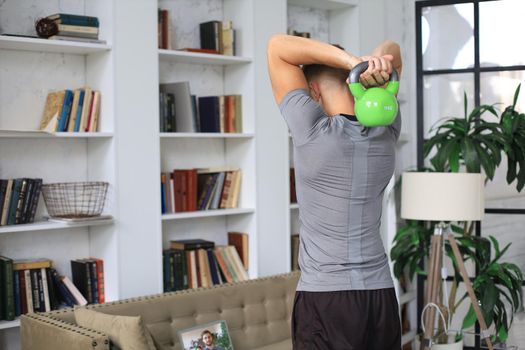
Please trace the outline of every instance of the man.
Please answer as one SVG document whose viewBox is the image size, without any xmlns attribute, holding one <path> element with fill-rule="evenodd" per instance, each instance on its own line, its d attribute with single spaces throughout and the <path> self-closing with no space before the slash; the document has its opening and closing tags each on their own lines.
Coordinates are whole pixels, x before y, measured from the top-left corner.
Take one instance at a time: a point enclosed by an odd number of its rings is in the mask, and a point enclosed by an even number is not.
<svg viewBox="0 0 525 350">
<path fill-rule="evenodd" d="M 297 198 L 300 209 L 300 244 L 299 261 L 301 273 L 294 302 L 292 325 L 293 349 L 354 350 L 399 350 L 401 346 L 401 332 L 397 301 L 387 259 L 379 233 L 383 193 L 394 171 L 395 159 L 395 144 L 400 132 L 401 120 L 399 114 L 391 126 L 368 128 L 362 126 L 354 116 L 354 100 L 346 83 L 349 71 L 357 64 L 365 60 L 369 61 L 369 68 L 359 78 L 364 87 L 385 85 L 393 68 L 401 74 L 401 58 L 399 46 L 389 41 L 383 43 L 369 56 L 357 57 L 335 46 L 309 39 L 285 35 L 274 35 L 268 43 L 268 66 L 274 95 L 293 138 Z"/>
<path fill-rule="evenodd" d="M 201 334 L 202 339 L 205 346 L 204 350 L 224 350 L 222 347 L 214 345 L 214 337 L 212 333 L 208 330 L 204 330 Z"/>
</svg>

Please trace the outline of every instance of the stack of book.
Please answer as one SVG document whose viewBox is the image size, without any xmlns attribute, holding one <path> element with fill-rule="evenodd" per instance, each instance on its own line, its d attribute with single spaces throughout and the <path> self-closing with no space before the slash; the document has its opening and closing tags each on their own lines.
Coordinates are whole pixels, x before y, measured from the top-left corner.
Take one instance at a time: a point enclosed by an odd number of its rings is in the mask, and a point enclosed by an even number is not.
<svg viewBox="0 0 525 350">
<path fill-rule="evenodd" d="M 171 35 L 172 27 L 170 17 L 169 10 L 165 9 L 160 9 L 159 7 L 158 12 L 158 49 L 172 49 L 171 42 Z"/>
<path fill-rule="evenodd" d="M 220 21 L 214 20 L 209 22 L 200 23 L 199 27 L 200 31 L 200 37 L 201 49 L 209 50 L 211 53 L 215 53 L 232 56 L 236 55 L 235 40 L 235 32 L 232 21 Z"/>
<path fill-rule="evenodd" d="M 290 202 L 293 203 L 297 203 L 296 191 L 295 180 L 295 170 L 294 168 L 290 168 L 289 177 L 290 175 Z"/>
<path fill-rule="evenodd" d="M 170 249 L 163 251 L 164 292 L 169 292 L 191 288 L 208 287 L 219 284 L 226 283 L 231 283 L 248 280 L 248 275 L 246 270 L 247 260 L 245 265 L 240 256 L 247 256 L 247 251 L 240 255 L 237 250 L 233 245 L 223 246 L 215 246 L 214 242 L 199 239 L 191 240 L 170 241 Z"/>
<path fill-rule="evenodd" d="M 20 224 L 25 224 L 34 222 L 35 215 L 39 201 L 42 183 L 42 179 L 18 178 L 20 179 L 0 179 L 0 226 Z"/>
<path fill-rule="evenodd" d="M 93 43 L 105 43 L 105 41 L 99 39 L 99 21 L 97 17 L 61 13 L 57 13 L 46 17 L 46 18 L 55 22 L 58 27 L 58 33 L 48 38 L 52 40 L 58 40 L 77 41 Z"/>
<path fill-rule="evenodd" d="M 97 132 L 100 116 L 101 93 L 88 87 L 80 89 L 56 91 L 48 94 L 40 126 L 40 130 L 48 132 Z"/>
<path fill-rule="evenodd" d="M 176 169 L 172 172 L 162 173 L 161 177 L 162 211 L 163 214 L 169 213 L 188 212 L 199 210 L 226 209 L 237 208 L 239 199 L 241 179 L 241 170 L 228 168 L 206 168 L 202 169 Z"/>
<path fill-rule="evenodd" d="M 104 281 L 104 275 L 103 260 L 92 258 L 87 259 L 82 259 L 72 260 L 71 263 L 72 276 L 73 282 L 80 292 L 88 304 L 96 304 L 105 302 Z"/>
<path fill-rule="evenodd" d="M 52 266 L 52 261 L 44 258 L 40 259 L 14 260 L 0 255 L 0 319 L 7 320 L 12 320 L 21 314 L 37 312 L 46 312 L 57 309 L 63 304 L 68 306 L 81 305 L 86 305 L 87 302 L 75 285 L 67 276 L 61 276 Z"/>
<path fill-rule="evenodd" d="M 242 133 L 242 95 L 203 96 L 198 98 L 190 93 L 189 81 L 178 82 L 165 84 L 160 85 L 159 105 L 160 111 L 160 132 L 207 132 L 238 133 Z"/>
</svg>

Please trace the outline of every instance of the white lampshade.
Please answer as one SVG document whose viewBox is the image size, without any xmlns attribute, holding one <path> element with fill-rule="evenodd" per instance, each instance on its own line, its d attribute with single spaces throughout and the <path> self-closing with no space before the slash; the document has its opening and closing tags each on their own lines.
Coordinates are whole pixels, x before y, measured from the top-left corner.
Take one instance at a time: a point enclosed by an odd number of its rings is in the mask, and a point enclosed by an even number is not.
<svg viewBox="0 0 525 350">
<path fill-rule="evenodd" d="M 482 220 L 484 213 L 484 182 L 481 174 L 465 173 L 444 173 L 422 172 L 405 172 L 402 177 L 401 210 L 401 217 L 407 219 L 434 221 L 475 221 Z"/>
</svg>

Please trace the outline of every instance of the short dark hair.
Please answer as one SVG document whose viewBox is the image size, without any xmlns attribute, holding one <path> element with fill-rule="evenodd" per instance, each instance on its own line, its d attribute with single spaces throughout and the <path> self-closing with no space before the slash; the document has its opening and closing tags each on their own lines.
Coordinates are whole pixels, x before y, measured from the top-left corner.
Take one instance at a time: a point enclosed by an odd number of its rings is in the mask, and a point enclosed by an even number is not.
<svg viewBox="0 0 525 350">
<path fill-rule="evenodd" d="M 308 65 L 303 65 L 302 70 L 308 82 L 310 82 L 322 74 L 326 74 L 336 78 L 342 83 L 345 83 L 346 79 L 347 79 L 349 74 L 349 70 L 341 69 L 319 64 L 312 64 Z M 331 44 L 334 46 L 344 51 L 344 48 L 337 44 Z"/>
<path fill-rule="evenodd" d="M 201 338 L 204 337 L 205 334 L 210 334 L 213 339 L 214 337 L 214 336 L 212 332 L 208 330 L 204 330 L 201 334 Z"/>
</svg>

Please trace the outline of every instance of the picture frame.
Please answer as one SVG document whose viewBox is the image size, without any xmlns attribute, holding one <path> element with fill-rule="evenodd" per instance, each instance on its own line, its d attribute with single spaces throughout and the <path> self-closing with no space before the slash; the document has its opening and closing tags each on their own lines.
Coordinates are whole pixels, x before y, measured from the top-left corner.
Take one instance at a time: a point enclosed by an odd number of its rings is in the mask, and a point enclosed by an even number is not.
<svg viewBox="0 0 525 350">
<path fill-rule="evenodd" d="M 178 331 L 179 340 L 183 350 L 207 350 L 211 349 L 218 350 L 234 350 L 227 324 L 225 320 L 219 320 L 217 321 L 211 322 Z M 203 334 L 206 330 L 209 334 Z M 213 348 L 209 346 L 213 344 Z"/>
</svg>

